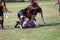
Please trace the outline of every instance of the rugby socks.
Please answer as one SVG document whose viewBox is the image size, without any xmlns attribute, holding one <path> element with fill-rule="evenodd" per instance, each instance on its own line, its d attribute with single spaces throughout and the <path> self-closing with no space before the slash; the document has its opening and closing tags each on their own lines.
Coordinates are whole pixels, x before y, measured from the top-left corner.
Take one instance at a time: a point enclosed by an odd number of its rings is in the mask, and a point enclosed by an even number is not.
<svg viewBox="0 0 60 40">
<path fill-rule="evenodd" d="M 36 27 L 37 26 L 38 26 L 36 21 L 34 19 L 33 21 Z"/>
<path fill-rule="evenodd" d="M 0 20 L 0 24 L 3 29 L 3 20 Z"/>
<path fill-rule="evenodd" d="M 23 27 L 28 23 L 26 22 L 30 19 L 26 18 L 25 19 L 25 20 L 22 25 Z"/>
<path fill-rule="evenodd" d="M 45 25 L 46 24 L 44 20 L 44 17 L 42 17 L 42 21 Z"/>
<path fill-rule="evenodd" d="M 8 12 L 4 13 L 4 17 L 8 18 L 8 13 L 6 13 Z"/>
<path fill-rule="evenodd" d="M 18 20 L 15 26 L 16 29 L 18 27 L 16 26 L 20 23 L 19 22 Z"/>
<path fill-rule="evenodd" d="M 2 20 L 1 28 L 2 27 L 3 29 L 3 24 L 4 20 Z"/>
<path fill-rule="evenodd" d="M 22 25 L 24 28 L 25 24 L 27 24 L 27 21 L 24 21 Z"/>
</svg>

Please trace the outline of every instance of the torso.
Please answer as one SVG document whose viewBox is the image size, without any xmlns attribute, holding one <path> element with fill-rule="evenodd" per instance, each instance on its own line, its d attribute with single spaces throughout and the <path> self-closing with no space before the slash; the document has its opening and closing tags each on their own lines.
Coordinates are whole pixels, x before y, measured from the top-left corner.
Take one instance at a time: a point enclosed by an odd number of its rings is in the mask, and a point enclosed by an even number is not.
<svg viewBox="0 0 60 40">
<path fill-rule="evenodd" d="M 34 2 L 34 5 L 31 5 L 30 3 L 29 7 L 32 14 L 38 15 L 36 14 L 40 11 L 37 10 L 39 10 L 39 6 L 37 2 Z M 31 8 L 36 8 L 34 9 Z M 33 13 L 33 12 L 34 12 L 35 13 Z"/>
</svg>

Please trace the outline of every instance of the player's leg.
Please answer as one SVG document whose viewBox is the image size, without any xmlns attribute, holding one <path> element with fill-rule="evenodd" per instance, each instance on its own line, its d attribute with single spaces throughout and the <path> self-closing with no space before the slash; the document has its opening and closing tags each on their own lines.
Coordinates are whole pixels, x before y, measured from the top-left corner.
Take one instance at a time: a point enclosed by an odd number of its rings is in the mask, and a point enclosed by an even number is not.
<svg viewBox="0 0 60 40">
<path fill-rule="evenodd" d="M 24 17 L 24 23 L 23 21 L 22 27 L 25 28 L 27 27 L 27 23 L 29 20 L 30 19 L 26 17 L 25 19 Z"/>
<path fill-rule="evenodd" d="M 4 18 L 2 18 L 2 22 L 1 27 L 4 28 L 3 26 L 4 22 Z"/>
<path fill-rule="evenodd" d="M 21 15 L 17 14 L 19 21 L 16 21 L 16 25 L 13 27 L 17 28 L 19 27 L 16 26 L 19 26 L 17 25 L 21 23 L 19 22 L 20 20 L 20 16 Z"/>
<path fill-rule="evenodd" d="M 17 26 L 19 23 L 19 21 L 17 21 L 15 27 L 15 28 L 19 28 Z"/>
<path fill-rule="evenodd" d="M 6 12 L 4 12 L 4 17 L 8 18 L 8 13 Z"/>
<path fill-rule="evenodd" d="M 21 27 L 24 21 L 24 16 L 20 15 L 18 15 L 19 22 L 18 20 L 16 23 L 15 28 L 19 28 L 18 25 L 21 25 Z"/>
<path fill-rule="evenodd" d="M 3 28 L 4 19 L 3 14 L 3 9 L 2 11 L 3 7 L 0 7 L 0 20 L 1 28 Z"/>
<path fill-rule="evenodd" d="M 32 15 L 31 19 L 35 25 L 36 27 L 37 25 L 37 23 L 35 17 L 37 15 Z"/>
<path fill-rule="evenodd" d="M 43 12 L 40 6 L 38 10 L 38 11 L 41 15 L 42 21 L 45 25 L 46 23 L 44 19 Z"/>
<path fill-rule="evenodd" d="M 0 23 L 2 29 L 3 27 L 4 20 L 3 16 L 0 16 Z"/>
<path fill-rule="evenodd" d="M 60 15 L 60 3 L 59 5 L 59 17 Z"/>
</svg>

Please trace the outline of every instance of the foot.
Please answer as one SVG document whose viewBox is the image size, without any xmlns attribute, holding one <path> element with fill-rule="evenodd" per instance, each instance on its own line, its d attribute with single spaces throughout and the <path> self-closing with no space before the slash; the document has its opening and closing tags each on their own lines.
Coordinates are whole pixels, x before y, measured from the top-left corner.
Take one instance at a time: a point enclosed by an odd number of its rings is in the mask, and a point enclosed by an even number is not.
<svg viewBox="0 0 60 40">
<path fill-rule="evenodd" d="M 6 29 L 4 27 L 1 29 Z"/>
</svg>

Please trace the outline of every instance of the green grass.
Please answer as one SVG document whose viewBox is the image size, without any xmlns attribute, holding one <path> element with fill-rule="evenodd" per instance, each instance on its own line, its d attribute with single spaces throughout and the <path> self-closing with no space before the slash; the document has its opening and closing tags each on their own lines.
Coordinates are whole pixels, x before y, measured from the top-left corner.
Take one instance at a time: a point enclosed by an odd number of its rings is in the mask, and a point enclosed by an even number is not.
<svg viewBox="0 0 60 40">
<path fill-rule="evenodd" d="M 25 2 L 15 3 L 7 3 L 7 8 L 10 10 L 12 10 L 12 13 L 9 13 L 9 17 L 7 20 L 5 17 L 4 26 L 4 27 L 8 29 L 1 30 L 0 28 L 0 40 L 60 40 L 60 17 L 58 15 L 58 6 L 56 6 L 56 8 L 53 7 L 55 2 L 50 2 L 46 1 L 44 2 L 38 2 L 42 9 L 43 9 L 44 15 L 45 20 L 47 24 L 45 25 L 44 26 L 41 19 L 38 15 L 40 14 L 38 14 L 36 18 L 38 23 L 42 25 L 41 26 L 37 28 L 33 28 L 23 29 L 15 29 L 14 26 L 15 25 L 17 20 L 18 20 L 17 15 L 18 11 L 22 9 L 23 8 L 27 7 L 29 3 L 27 2 L 23 3 Z"/>
</svg>

